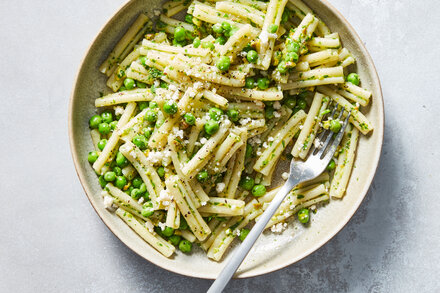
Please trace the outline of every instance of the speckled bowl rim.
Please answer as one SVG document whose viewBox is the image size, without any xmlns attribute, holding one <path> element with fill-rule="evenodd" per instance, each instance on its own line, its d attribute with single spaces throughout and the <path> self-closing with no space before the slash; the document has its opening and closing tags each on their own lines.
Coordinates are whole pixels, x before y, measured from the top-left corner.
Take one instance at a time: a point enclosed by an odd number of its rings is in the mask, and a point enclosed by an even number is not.
<svg viewBox="0 0 440 293">
<path fill-rule="evenodd" d="M 357 201 L 346 214 L 345 218 L 339 223 L 339 226 L 333 228 L 333 232 L 320 242 L 310 246 L 310 248 L 297 257 L 290 260 L 264 269 L 256 273 L 247 272 L 245 275 L 241 274 L 236 278 L 249 278 L 277 271 L 293 264 L 303 259 L 316 251 L 329 241 L 346 226 L 363 201 L 370 187 L 378 168 L 382 150 L 384 133 L 385 120 L 383 94 L 378 74 L 374 63 L 363 42 L 355 30 L 342 14 L 326 0 L 315 0 L 320 2 L 330 10 L 347 28 L 371 68 L 371 80 L 375 87 L 379 95 L 375 96 L 375 102 L 378 103 L 381 125 L 376 125 L 374 131 L 379 132 L 379 147 L 373 160 L 375 167 L 365 179 L 365 185 Z M 141 257 L 154 264 L 166 270 L 186 276 L 205 279 L 214 279 L 208 274 L 201 273 L 197 275 L 191 274 L 183 270 L 172 267 L 163 266 L 160 262 L 145 258 L 137 248 L 128 241 L 124 241 L 118 236 L 118 232 L 112 229 L 111 225 L 103 218 L 98 208 L 94 203 L 90 196 L 91 192 L 84 183 L 86 180 L 86 175 L 81 166 L 79 160 L 74 142 L 73 127 L 73 102 L 77 91 L 79 75 L 93 45 L 100 37 L 105 29 L 119 17 L 129 5 L 132 0 L 129 0 L 120 7 L 117 11 L 103 26 L 88 48 L 79 66 L 70 98 L 68 110 L 68 134 L 71 153 L 77 175 L 89 201 L 96 212 L 103 222 L 116 237 L 133 251 Z"/>
</svg>

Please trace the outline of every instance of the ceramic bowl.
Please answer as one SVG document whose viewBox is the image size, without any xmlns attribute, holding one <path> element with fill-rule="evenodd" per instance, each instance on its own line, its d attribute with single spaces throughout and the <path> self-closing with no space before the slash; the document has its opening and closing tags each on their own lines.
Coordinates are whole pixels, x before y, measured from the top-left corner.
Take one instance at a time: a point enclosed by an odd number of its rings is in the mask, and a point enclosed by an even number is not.
<svg viewBox="0 0 440 293">
<path fill-rule="evenodd" d="M 373 179 L 379 161 L 383 139 L 384 121 L 384 110 L 380 83 L 372 60 L 358 35 L 341 14 L 326 1 L 318 0 L 310 0 L 306 2 L 320 18 L 335 32 L 339 33 L 344 46 L 350 50 L 357 60 L 356 67 L 362 81 L 362 85 L 373 92 L 372 104 L 366 109 L 366 115 L 376 128 L 368 137 L 362 136 L 360 140 L 354 168 L 345 197 L 341 200 L 333 200 L 327 205 L 319 208 L 310 225 L 304 228 L 297 222 L 281 234 L 264 232 L 238 271 L 235 277 L 242 278 L 260 275 L 274 271 L 295 263 L 318 249 L 339 232 L 355 213 L 366 194 Z M 166 258 L 146 243 L 115 215 L 104 208 L 100 193 L 101 189 L 96 176 L 87 160 L 87 153 L 93 149 L 89 133 L 88 120 L 96 111 L 94 101 L 105 88 L 106 77 L 97 69 L 129 26 L 142 10 L 153 16 L 152 9 L 160 7 L 160 0 L 133 0 L 124 5 L 107 23 L 94 40 L 82 61 L 74 86 L 69 108 L 69 133 L 72 156 L 80 181 L 90 202 L 102 220 L 115 235 L 132 250 L 147 260 L 167 270 L 187 276 L 212 279 L 216 277 L 230 257 L 233 248 L 228 251 L 220 263 L 209 260 L 201 249 L 196 249 L 190 256 L 179 252 L 173 258 Z"/>
</svg>

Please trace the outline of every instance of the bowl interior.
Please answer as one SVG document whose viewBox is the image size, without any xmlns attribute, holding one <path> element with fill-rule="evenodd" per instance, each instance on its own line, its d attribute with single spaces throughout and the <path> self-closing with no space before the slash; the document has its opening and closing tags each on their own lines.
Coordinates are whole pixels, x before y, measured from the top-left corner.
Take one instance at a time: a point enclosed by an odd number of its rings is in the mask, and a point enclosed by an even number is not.
<svg viewBox="0 0 440 293">
<path fill-rule="evenodd" d="M 384 121 L 382 96 L 379 80 L 372 61 L 358 36 L 347 22 L 329 3 L 319 0 L 310 0 L 306 2 L 332 31 L 339 33 L 344 46 L 350 50 L 357 60 L 357 71 L 361 78 L 363 87 L 370 89 L 373 93 L 372 103 L 367 109 L 367 116 L 376 128 L 368 137 L 361 136 L 354 168 L 344 200 L 333 200 L 327 205 L 318 209 L 309 227 L 304 228 L 297 224 L 291 226 L 281 234 L 264 233 L 260 238 L 238 271 L 237 278 L 260 275 L 279 269 L 298 261 L 319 248 L 341 230 L 357 209 L 368 190 L 377 167 L 382 146 Z M 184 275 L 202 278 L 215 278 L 227 260 L 231 257 L 231 248 L 225 255 L 223 262 L 217 263 L 208 259 L 202 249 L 196 249 L 190 256 L 180 253 L 169 259 L 161 255 L 147 244 L 115 215 L 109 212 L 104 208 L 100 194 L 101 189 L 95 174 L 87 161 L 87 153 L 93 149 L 88 128 L 88 119 L 96 112 L 94 101 L 105 88 L 106 77 L 98 71 L 98 67 L 128 27 L 141 11 L 145 11 L 152 17 L 154 8 L 158 8 L 161 0 L 151 0 L 147 1 L 133 0 L 121 8 L 110 20 L 100 32 L 89 49 L 81 65 L 73 91 L 69 111 L 69 133 L 72 155 L 79 178 L 91 203 L 103 221 L 116 236 L 134 251 L 149 261 L 165 269 Z"/>
</svg>

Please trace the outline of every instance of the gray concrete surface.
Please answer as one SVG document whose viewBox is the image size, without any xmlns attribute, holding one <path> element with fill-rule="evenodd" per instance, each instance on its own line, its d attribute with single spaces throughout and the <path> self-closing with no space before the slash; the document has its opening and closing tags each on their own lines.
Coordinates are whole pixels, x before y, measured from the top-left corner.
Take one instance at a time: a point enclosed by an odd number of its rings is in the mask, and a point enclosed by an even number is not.
<svg viewBox="0 0 440 293">
<path fill-rule="evenodd" d="M 163 270 L 138 257 L 120 242 L 101 222 L 86 198 L 76 176 L 70 155 L 67 133 L 67 105 L 75 74 L 82 56 L 97 32 L 123 1 L 108 0 L 34 1 L 2 1 L 0 8 L 0 134 L 0 193 L 2 197 L 0 216 L 0 292 L 202 292 L 210 285 L 209 281 L 183 277 Z M 380 166 L 373 184 L 360 209 L 342 232 L 321 249 L 301 262 L 280 271 L 256 278 L 233 281 L 227 289 L 232 292 L 439 292 L 440 244 L 439 198 L 440 130 L 438 120 L 440 109 L 440 61 L 438 57 L 440 29 L 440 8 L 437 1 L 333 0 L 333 4 L 348 18 L 366 44 L 376 64 L 383 86 L 386 111 L 385 143 Z"/>
</svg>

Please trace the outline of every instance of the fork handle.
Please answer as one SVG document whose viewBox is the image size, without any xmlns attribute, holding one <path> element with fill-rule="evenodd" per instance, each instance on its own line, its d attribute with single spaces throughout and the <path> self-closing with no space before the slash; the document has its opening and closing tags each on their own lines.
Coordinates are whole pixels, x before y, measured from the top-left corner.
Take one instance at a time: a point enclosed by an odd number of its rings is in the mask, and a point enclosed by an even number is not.
<svg viewBox="0 0 440 293">
<path fill-rule="evenodd" d="M 283 201 L 286 196 L 294 186 L 301 182 L 297 179 L 293 178 L 289 178 L 280 190 L 275 196 L 266 210 L 261 216 L 243 242 L 234 253 L 217 278 L 207 292 L 210 293 L 220 293 L 226 286 L 247 255 L 250 250 L 276 211 Z"/>
</svg>

